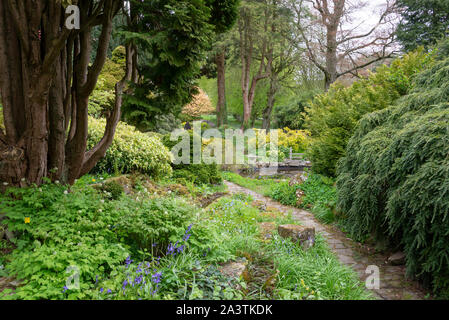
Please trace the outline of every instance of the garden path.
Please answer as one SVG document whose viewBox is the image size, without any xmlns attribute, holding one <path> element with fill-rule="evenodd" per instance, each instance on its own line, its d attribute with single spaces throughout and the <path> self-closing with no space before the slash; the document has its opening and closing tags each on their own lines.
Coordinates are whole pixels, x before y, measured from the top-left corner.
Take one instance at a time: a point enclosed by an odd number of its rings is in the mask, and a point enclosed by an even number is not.
<svg viewBox="0 0 449 320">
<path fill-rule="evenodd" d="M 336 255 L 342 263 L 348 265 L 356 271 L 362 281 L 365 281 L 370 274 L 365 273 L 369 265 L 373 265 L 378 266 L 380 271 L 380 288 L 372 290 L 375 298 L 383 300 L 418 300 L 425 299 L 425 293 L 417 282 L 406 279 L 405 274 L 405 266 L 394 266 L 390 265 L 386 262 L 388 257 L 378 253 L 376 253 L 374 249 L 354 241 L 346 237 L 344 233 L 334 226 L 326 225 L 321 224 L 310 212 L 293 207 L 283 205 L 269 198 L 248 189 L 242 187 L 230 182 L 225 181 L 229 191 L 231 194 L 240 193 L 251 195 L 256 200 L 266 203 L 266 206 L 273 207 L 284 213 L 291 212 L 294 218 L 299 221 L 305 226 L 314 227 L 317 233 L 322 234 L 327 241 L 330 248 Z"/>
</svg>

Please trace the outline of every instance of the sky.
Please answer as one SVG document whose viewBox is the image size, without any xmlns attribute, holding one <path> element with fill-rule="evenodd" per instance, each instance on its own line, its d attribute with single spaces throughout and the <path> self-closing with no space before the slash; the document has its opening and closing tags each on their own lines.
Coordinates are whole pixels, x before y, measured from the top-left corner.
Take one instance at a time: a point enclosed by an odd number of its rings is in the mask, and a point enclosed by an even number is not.
<svg viewBox="0 0 449 320">
<path fill-rule="evenodd" d="M 352 26 L 356 26 L 360 24 L 360 30 L 369 30 L 379 21 L 381 9 L 386 7 L 387 0 L 365 0 L 368 4 L 365 8 L 361 9 L 358 18 L 353 21 Z"/>
</svg>

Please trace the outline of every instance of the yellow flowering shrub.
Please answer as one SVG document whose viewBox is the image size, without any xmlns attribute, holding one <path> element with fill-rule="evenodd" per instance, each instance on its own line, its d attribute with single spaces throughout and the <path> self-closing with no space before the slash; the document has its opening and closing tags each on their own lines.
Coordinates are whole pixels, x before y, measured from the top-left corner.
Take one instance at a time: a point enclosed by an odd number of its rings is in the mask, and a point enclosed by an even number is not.
<svg viewBox="0 0 449 320">
<path fill-rule="evenodd" d="M 278 146 L 288 148 L 286 149 L 292 148 L 292 153 L 302 153 L 306 150 L 308 146 L 310 133 L 304 130 L 292 130 L 288 128 L 284 128 L 282 129 L 278 129 Z"/>
<path fill-rule="evenodd" d="M 152 136 L 139 132 L 132 126 L 119 122 L 116 131 L 113 143 L 107 151 L 105 157 L 99 161 L 94 169 L 95 172 L 122 173 L 129 173 L 133 171 L 138 171 L 142 173 L 151 175 L 154 179 L 165 176 L 170 176 L 172 172 L 171 164 L 172 158 L 172 154 L 163 144 L 158 136 Z M 90 117 L 89 122 L 88 148 L 92 148 L 103 136 L 106 123 L 106 119 L 97 119 Z"/>
</svg>

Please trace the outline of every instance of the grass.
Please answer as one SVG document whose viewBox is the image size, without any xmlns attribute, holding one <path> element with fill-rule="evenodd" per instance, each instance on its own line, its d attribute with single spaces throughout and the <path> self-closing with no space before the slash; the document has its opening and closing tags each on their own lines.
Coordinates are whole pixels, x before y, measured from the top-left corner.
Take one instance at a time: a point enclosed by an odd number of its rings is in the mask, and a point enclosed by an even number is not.
<svg viewBox="0 0 449 320">
<path fill-rule="evenodd" d="M 247 258 L 249 262 L 248 270 L 257 270 L 257 274 L 266 274 L 261 279 L 253 278 L 250 273 L 247 285 L 248 291 L 243 298 L 259 299 L 368 299 L 369 295 L 364 289 L 354 271 L 348 267 L 342 265 L 329 249 L 324 239 L 318 234 L 315 246 L 306 251 L 289 240 L 279 237 L 275 228 L 271 239 L 261 238 L 258 223 L 263 222 L 272 222 L 276 226 L 289 223 L 296 223 L 290 215 L 279 212 L 275 215 L 265 215 L 250 205 L 251 199 L 244 195 L 236 195 L 230 198 L 222 198 L 209 209 L 213 213 L 211 218 L 220 225 L 223 230 L 220 237 L 224 240 L 223 247 L 237 257 L 242 256 Z M 274 281 L 270 283 L 270 277 L 274 277 Z"/>
<path fill-rule="evenodd" d="M 267 178 L 265 179 L 255 179 L 244 177 L 236 173 L 232 172 L 222 172 L 223 179 L 229 181 L 238 185 L 256 192 L 265 196 L 269 196 L 271 191 L 279 182 L 279 180 L 275 180 Z"/>
<path fill-rule="evenodd" d="M 238 185 L 273 199 L 285 205 L 298 207 L 309 210 L 314 214 L 317 219 L 324 223 L 330 224 L 336 221 L 336 212 L 335 208 L 337 195 L 333 180 L 329 178 L 320 175 L 314 174 L 309 175 L 309 177 L 303 184 L 290 186 L 288 182 L 270 178 L 262 179 L 255 179 L 241 176 L 232 172 L 223 172 L 223 178 Z M 298 201 L 296 194 L 299 188 L 305 195 Z"/>
</svg>

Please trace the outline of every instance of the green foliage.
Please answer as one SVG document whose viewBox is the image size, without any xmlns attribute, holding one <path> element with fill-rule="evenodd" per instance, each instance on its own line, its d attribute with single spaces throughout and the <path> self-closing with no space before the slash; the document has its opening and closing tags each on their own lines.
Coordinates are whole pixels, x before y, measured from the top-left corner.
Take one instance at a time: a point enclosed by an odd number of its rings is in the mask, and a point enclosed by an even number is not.
<svg viewBox="0 0 449 320">
<path fill-rule="evenodd" d="M 337 160 L 344 156 L 347 143 L 352 135 L 358 122 L 363 115 L 378 110 L 384 109 L 394 103 L 402 96 L 408 93 L 412 86 L 412 80 L 419 71 L 424 69 L 429 64 L 431 57 L 420 49 L 394 61 L 389 67 L 384 65 L 378 68 L 376 72 L 367 78 L 356 82 L 347 89 L 338 83 L 333 85 L 327 93 L 317 96 L 306 110 L 304 127 L 312 133 L 311 146 L 307 152 L 313 166 L 313 170 L 318 173 L 334 177 Z"/>
<path fill-rule="evenodd" d="M 207 164 L 203 162 L 200 164 L 193 164 L 193 153 L 194 155 L 193 146 L 193 130 L 189 130 L 190 138 L 190 164 L 182 164 L 173 165 L 174 172 L 173 173 L 173 177 L 178 179 L 181 182 L 191 182 L 197 185 L 208 184 L 221 184 L 222 180 L 221 175 L 219 171 L 218 165 L 214 163 L 210 164 Z M 167 147 L 168 150 L 172 150 L 172 148 L 182 140 L 182 137 L 175 141 L 171 141 L 170 138 L 171 134 L 165 134 L 162 139 L 163 144 Z"/>
<path fill-rule="evenodd" d="M 198 225 L 193 223 L 198 209 L 188 204 L 185 200 L 173 197 L 151 198 L 148 192 L 140 193 L 141 199 L 124 196 L 118 200 L 102 201 L 101 194 L 83 184 L 74 186 L 68 193 L 67 187 L 56 184 L 44 184 L 40 188 L 10 189 L 7 193 L 0 195 L 0 209 L 7 215 L 6 226 L 17 235 L 15 242 L 17 248 L 6 259 L 6 268 L 9 274 L 22 281 L 22 285 L 16 289 L 12 299 L 98 299 L 99 282 L 112 278 L 119 278 L 117 273 L 125 259 L 129 256 L 166 255 L 167 244 L 181 239 L 189 224 L 195 227 L 191 232 L 192 238 L 189 242 L 189 250 L 196 255 L 202 255 L 206 248 L 216 248 L 212 242 L 213 225 L 206 224 Z M 70 275 L 65 272 L 69 266 L 75 266 L 80 271 L 79 290 L 73 289 L 63 290 L 67 279 Z M 30 218 L 29 223 L 25 223 L 25 218 Z"/>
<path fill-rule="evenodd" d="M 206 0 L 207 4 L 211 9 L 210 23 L 214 25 L 215 31 L 218 34 L 223 33 L 229 30 L 235 23 L 237 19 L 238 15 L 238 8 L 241 0 Z"/>
<path fill-rule="evenodd" d="M 316 90 L 310 90 L 298 97 L 287 105 L 282 105 L 276 106 L 274 111 L 273 118 L 277 128 L 283 128 L 287 127 L 293 130 L 299 130 L 303 129 L 304 119 L 304 115 L 305 107 L 308 101 L 320 91 Z"/>
<path fill-rule="evenodd" d="M 289 186 L 289 182 L 269 178 L 261 179 L 253 179 L 244 177 L 236 173 L 230 172 L 223 172 L 222 174 L 224 179 L 254 191 L 265 196 L 267 196 L 285 205 L 293 206 L 303 208 L 309 210 L 321 221 L 325 223 L 333 223 L 336 219 L 336 208 L 337 194 L 333 179 L 316 174 L 310 174 L 307 180 L 301 184 Z M 303 196 L 298 200 L 297 193 L 298 189 L 303 192 Z"/>
<path fill-rule="evenodd" d="M 165 134 L 170 133 L 176 129 L 181 127 L 181 120 L 171 113 L 167 113 L 169 114 L 157 115 L 155 117 L 155 121 L 153 124 L 149 123 L 147 129 L 151 130 L 152 132 L 156 132 L 161 134 Z"/>
<path fill-rule="evenodd" d="M 13 298 L 24 299 L 87 299 L 92 297 L 96 276 L 108 272 L 123 261 L 128 253 L 127 248 L 118 242 L 117 237 L 110 227 L 119 220 L 120 211 L 111 203 L 102 203 L 99 195 L 93 190 L 67 192 L 66 187 L 52 184 L 44 184 L 40 188 L 10 189 L 6 194 L 0 194 L 0 210 L 6 213 L 7 218 L 6 223 L 9 229 L 15 233 L 17 237 L 14 244 L 18 247 L 9 257 L 11 261 L 6 266 L 8 272 L 12 275 L 23 281 L 23 285 L 17 288 Z M 80 272 L 80 290 L 74 290 L 63 293 L 63 289 L 70 274 L 66 274 L 66 269 L 71 266 L 76 266 Z M 30 218 L 30 222 L 25 224 L 25 218 Z"/>
<path fill-rule="evenodd" d="M 110 200 L 115 200 L 119 199 L 124 192 L 124 188 L 122 185 L 115 181 L 111 181 L 106 183 L 105 183 L 103 187 L 102 186 L 102 191 L 105 192 Z"/>
<path fill-rule="evenodd" d="M 111 59 L 107 59 L 101 72 L 98 78 L 97 84 L 89 99 L 89 115 L 96 118 L 102 117 L 107 110 L 111 110 L 115 101 L 115 86 L 123 77 L 125 73 L 126 54 L 124 46 L 118 46 L 112 53 Z"/>
<path fill-rule="evenodd" d="M 302 250 L 296 245 L 279 237 L 275 237 L 274 241 L 270 244 L 275 262 L 276 268 L 280 271 L 276 294 L 276 299 L 331 300 L 360 300 L 371 299 L 370 295 L 359 281 L 358 277 L 349 267 L 340 265 L 337 257 L 328 249 L 325 240 L 318 234 L 314 247 L 306 251 Z"/>
<path fill-rule="evenodd" d="M 47 183 L 38 188 L 11 189 L 5 194 L 0 195 L 0 211 L 7 213 L 7 225 L 17 236 L 15 243 L 17 247 L 6 259 L 6 267 L 9 274 L 22 280 L 23 285 L 18 287 L 12 296 L 1 296 L 10 299 L 96 299 L 103 300 L 126 299 L 238 299 L 364 299 L 369 298 L 355 274 L 350 268 L 341 265 L 327 247 L 323 238 L 318 236 L 315 246 L 307 251 L 275 234 L 272 239 L 264 240 L 260 238 L 259 222 L 270 221 L 276 224 L 294 223 L 292 216 L 280 213 L 276 217 L 260 214 L 259 210 L 248 204 L 253 200 L 249 195 L 241 194 L 219 199 L 205 210 L 190 206 L 185 200 L 171 196 L 155 197 L 143 188 L 133 196 L 122 196 L 118 200 L 102 201 L 102 195 L 86 185 L 88 180 L 86 176 L 68 190 L 66 186 Z M 269 291 L 255 279 L 245 282 L 243 278 L 232 278 L 221 273 L 218 264 L 232 260 L 243 260 L 251 256 L 250 267 L 263 268 L 272 266 L 273 274 L 267 273 L 267 277 L 276 276 L 276 285 Z M 80 290 L 64 289 L 68 275 L 65 270 L 70 266 L 77 266 L 80 271 Z M 23 222 L 26 217 L 30 217 L 30 223 Z"/>
<path fill-rule="evenodd" d="M 429 48 L 434 45 L 440 40 L 449 35 L 449 0 L 399 0 L 397 4 L 401 12 L 402 19 L 397 29 L 397 36 L 406 51 L 415 50 L 418 46 L 422 46 Z"/>
<path fill-rule="evenodd" d="M 136 171 L 149 175 L 156 179 L 162 177 L 171 175 L 172 170 L 170 165 L 171 161 L 171 153 L 165 148 L 160 139 L 156 136 L 150 136 L 138 131 L 133 127 L 124 123 L 120 122 L 117 127 L 114 139 L 104 158 L 98 162 L 93 171 L 96 172 L 119 173 L 129 173 Z M 102 119 L 89 118 L 88 148 L 92 148 L 95 144 L 99 142 L 104 133 L 106 121 Z"/>
<path fill-rule="evenodd" d="M 159 253 L 165 254 L 165 250 L 170 242 L 174 242 L 181 237 L 193 219 L 197 209 L 188 204 L 184 199 L 170 197 L 150 199 L 146 199 L 146 195 L 144 193 L 139 201 L 135 201 L 130 198 L 125 198 L 121 203 L 121 213 L 123 217 L 113 228 L 124 241 L 124 242 L 130 245 L 136 255 L 139 250 L 146 250 L 155 256 Z"/>
<path fill-rule="evenodd" d="M 296 193 L 297 189 L 299 189 L 299 185 L 297 185 L 289 186 L 289 185 L 288 181 L 282 181 L 284 182 L 277 183 L 271 190 L 269 196 L 275 200 L 285 205 L 296 206 L 297 202 Z"/>
<path fill-rule="evenodd" d="M 325 223 L 330 223 L 334 222 L 336 218 L 335 214 L 335 210 L 337 199 L 337 192 L 334 184 L 334 180 L 330 178 L 316 174 L 311 174 L 305 182 L 300 185 L 300 189 L 305 193 L 301 200 L 300 206 L 304 208 L 309 208 L 319 220 Z"/>
<path fill-rule="evenodd" d="M 232 172 L 222 172 L 223 179 L 234 183 L 263 195 L 268 196 L 271 190 L 278 182 L 272 179 L 254 179 L 246 178 L 236 173 Z"/>
<path fill-rule="evenodd" d="M 209 22 L 211 14 L 211 10 L 203 0 L 177 0 L 137 1 L 133 0 L 131 4 L 135 13 L 141 16 L 137 23 L 122 33 L 127 41 L 133 41 L 138 44 L 144 64 L 140 66 L 141 81 L 133 86 L 133 95 L 125 96 L 123 108 L 123 114 L 126 121 L 145 131 L 154 121 L 154 116 L 170 112 L 177 116 L 184 105 L 188 103 L 196 92 L 195 81 L 199 73 L 203 57 L 213 34 L 213 26 Z"/>
<path fill-rule="evenodd" d="M 440 49 L 440 58 L 429 68 L 416 76 L 414 89 L 395 106 L 365 116 L 360 122 L 354 135 L 349 142 L 346 155 L 339 164 L 338 189 L 338 205 L 346 215 L 345 224 L 354 237 L 362 238 L 372 234 L 379 238 L 387 238 L 394 245 L 403 247 L 406 253 L 408 274 L 417 276 L 431 282 L 437 292 L 449 292 L 449 262 L 448 239 L 449 221 L 446 216 L 449 211 L 449 164 L 448 160 L 449 148 L 449 62 L 446 42 Z"/>
<path fill-rule="evenodd" d="M 184 169 L 175 169 L 172 176 L 176 179 L 192 182 L 196 185 L 209 184 L 220 184 L 222 181 L 217 165 L 211 164 L 190 164 L 192 165 L 183 166 Z"/>
</svg>

